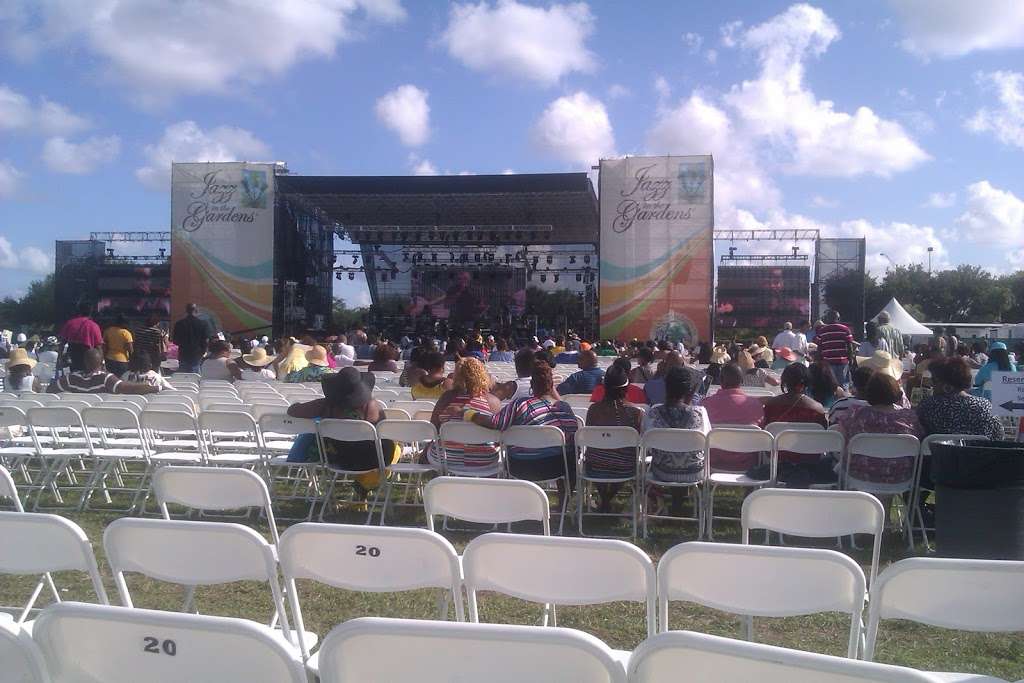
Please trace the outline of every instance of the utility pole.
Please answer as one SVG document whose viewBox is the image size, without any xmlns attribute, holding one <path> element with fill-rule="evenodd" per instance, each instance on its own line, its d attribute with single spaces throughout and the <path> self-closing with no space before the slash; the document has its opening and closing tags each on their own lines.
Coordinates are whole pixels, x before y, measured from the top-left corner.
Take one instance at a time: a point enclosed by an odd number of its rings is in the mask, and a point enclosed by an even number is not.
<svg viewBox="0 0 1024 683">
<path fill-rule="evenodd" d="M 933 246 L 927 247 L 928 257 L 928 275 L 930 280 L 932 273 L 932 260 Z"/>
</svg>

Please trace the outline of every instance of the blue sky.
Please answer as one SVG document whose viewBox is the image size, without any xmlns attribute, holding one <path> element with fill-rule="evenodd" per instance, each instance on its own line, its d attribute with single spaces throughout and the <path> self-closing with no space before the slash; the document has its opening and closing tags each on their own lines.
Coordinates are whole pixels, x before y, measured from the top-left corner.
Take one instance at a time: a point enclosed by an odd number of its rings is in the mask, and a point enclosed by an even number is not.
<svg viewBox="0 0 1024 683">
<path fill-rule="evenodd" d="M 543 172 L 589 169 L 599 158 L 625 154 L 714 154 L 717 227 L 818 227 L 827 236 L 867 236 L 870 269 L 881 273 L 888 263 L 924 263 L 931 245 L 937 267 L 973 262 L 1004 273 L 1024 266 L 1024 5 L 1018 0 L 903 0 L 798 4 L 779 2 L 454 2 L 427 0 L 304 0 L 268 3 L 216 0 L 192 4 L 158 0 L 0 0 L 0 294 L 17 294 L 52 266 L 53 240 L 84 238 L 93 230 L 164 230 L 169 224 L 169 161 L 281 160 L 299 174 L 375 174 Z M 364 287 L 344 280 L 337 292 L 355 304 L 366 300 Z"/>
</svg>

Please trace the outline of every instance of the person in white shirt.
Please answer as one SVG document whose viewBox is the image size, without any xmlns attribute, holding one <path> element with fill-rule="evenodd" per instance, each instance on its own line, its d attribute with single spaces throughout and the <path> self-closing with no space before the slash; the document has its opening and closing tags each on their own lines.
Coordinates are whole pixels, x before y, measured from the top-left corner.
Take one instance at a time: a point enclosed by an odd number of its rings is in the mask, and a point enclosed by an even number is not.
<svg viewBox="0 0 1024 683">
<path fill-rule="evenodd" d="M 336 364 L 338 368 L 351 366 L 354 365 L 356 354 L 354 346 L 347 343 L 347 339 L 345 335 L 339 335 L 336 342 L 333 347 Z"/>
<path fill-rule="evenodd" d="M 793 331 L 793 326 L 791 322 L 785 322 L 783 330 L 776 335 L 771 345 L 773 349 L 788 348 L 795 350 L 806 350 L 806 339 L 803 340 L 803 346 L 801 349 L 800 340 L 800 336 Z"/>
</svg>

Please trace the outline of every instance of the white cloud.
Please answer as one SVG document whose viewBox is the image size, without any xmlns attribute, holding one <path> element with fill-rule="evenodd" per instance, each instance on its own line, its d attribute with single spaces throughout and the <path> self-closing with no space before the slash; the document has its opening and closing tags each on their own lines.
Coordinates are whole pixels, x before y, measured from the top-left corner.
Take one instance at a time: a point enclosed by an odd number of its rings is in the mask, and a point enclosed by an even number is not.
<svg viewBox="0 0 1024 683">
<path fill-rule="evenodd" d="M 55 0 L 48 2 L 13 0 L 4 28 L 0 28 L 0 44 L 6 44 L 23 59 L 46 49 L 80 48 L 88 57 L 81 61 L 96 61 L 109 78 L 125 84 L 145 102 L 162 102 L 180 93 L 223 93 L 240 84 L 252 84 L 283 73 L 302 59 L 332 57 L 338 42 L 353 37 L 355 20 L 360 13 L 372 21 L 397 21 L 405 15 L 397 0 L 302 0 L 240 3 L 235 0 L 206 0 L 202 2 L 168 2 L 164 0 Z"/>
<path fill-rule="evenodd" d="M 701 35 L 693 32 L 687 32 L 682 37 L 682 41 L 687 47 L 691 55 L 694 55 L 698 54 L 703 43 L 703 39 Z"/>
<path fill-rule="evenodd" d="M 737 32 L 742 28 L 743 22 L 739 20 L 735 20 L 725 24 L 720 27 L 720 37 L 722 45 L 729 48 L 735 47 L 737 43 L 736 36 Z"/>
<path fill-rule="evenodd" d="M 928 199 L 921 205 L 924 208 L 949 208 L 955 205 L 957 197 L 956 192 L 943 193 L 939 192 L 929 193 Z"/>
<path fill-rule="evenodd" d="M 65 106 L 43 98 L 37 113 L 39 129 L 46 135 L 67 135 L 87 129 L 91 126 L 89 120 L 72 112 Z"/>
<path fill-rule="evenodd" d="M 918 264 L 924 266 L 928 263 L 928 247 L 933 247 L 932 262 L 934 268 L 941 269 L 949 267 L 949 255 L 944 246 L 936 229 L 932 227 L 896 221 L 876 224 L 863 219 L 843 221 L 837 226 L 824 229 L 821 237 L 836 238 L 865 238 L 866 248 L 866 267 L 869 273 L 882 274 L 892 265 L 889 260 L 898 265 Z"/>
<path fill-rule="evenodd" d="M 186 120 L 167 126 L 159 142 L 144 147 L 144 155 L 148 161 L 147 165 L 137 168 L 135 174 L 138 180 L 149 188 L 166 191 L 169 187 L 171 162 L 212 162 L 268 160 L 271 154 L 268 146 L 248 131 L 237 127 L 221 126 L 208 130 L 201 129 L 194 121 Z"/>
<path fill-rule="evenodd" d="M 4 236 L 0 236 L 0 268 L 27 271 L 33 273 L 42 274 L 52 271 L 51 261 L 48 255 L 38 248 L 33 246 L 17 248 Z"/>
<path fill-rule="evenodd" d="M 705 60 L 710 64 L 716 64 L 718 56 L 718 50 L 711 48 L 713 49 L 708 49 L 705 53 Z"/>
<path fill-rule="evenodd" d="M 448 23 L 441 40 L 452 57 L 473 70 L 494 73 L 534 82 L 547 86 L 554 85 L 565 75 L 574 72 L 591 72 L 595 65 L 595 57 L 586 47 L 586 41 L 593 31 L 594 20 L 588 5 L 582 2 L 552 4 L 546 8 L 527 5 L 514 0 L 499 0 L 493 6 L 485 0 L 479 3 L 453 4 Z"/>
<path fill-rule="evenodd" d="M 29 98 L 4 85 L 0 85 L 0 130 L 22 130 L 49 135 L 67 135 L 87 129 L 91 124 L 87 119 L 74 113 L 64 105 L 40 97 L 39 106 L 33 106 Z"/>
<path fill-rule="evenodd" d="M 410 162 L 414 175 L 421 176 L 429 176 L 438 175 L 438 171 L 435 165 L 428 159 L 420 159 L 414 155 L 410 155 Z"/>
<path fill-rule="evenodd" d="M 966 210 L 956 220 L 956 225 L 964 231 L 967 237 L 978 242 L 999 245 L 1010 248 L 1024 248 L 1024 201 L 1011 192 L 994 187 L 986 179 L 967 186 Z"/>
<path fill-rule="evenodd" d="M 62 137 L 55 137 L 47 140 L 43 148 L 42 159 L 50 170 L 61 173 L 74 174 L 87 174 L 98 166 L 113 161 L 120 153 L 120 138 L 115 135 L 105 137 L 93 136 L 80 143 L 70 142 Z"/>
<path fill-rule="evenodd" d="M 32 106 L 27 97 L 13 90 L 6 86 L 0 85 L 0 129 L 15 130 L 29 127 L 35 118 Z"/>
<path fill-rule="evenodd" d="M 7 160 L 0 160 L 0 199 L 9 198 L 14 196 L 18 187 L 19 179 L 22 174 Z"/>
<path fill-rule="evenodd" d="M 995 90 L 999 101 L 999 106 L 993 109 L 981 108 L 965 123 L 968 130 L 977 133 L 991 132 L 1002 143 L 1019 147 L 1024 149 L 1024 73 L 1005 71 L 977 74 L 976 80 L 983 88 Z"/>
<path fill-rule="evenodd" d="M 404 145 L 411 147 L 421 146 L 428 140 L 430 132 L 429 119 L 430 110 L 427 91 L 410 84 L 397 87 L 377 100 L 375 108 L 377 118 L 382 124 L 396 132 Z"/>
<path fill-rule="evenodd" d="M 588 169 L 602 157 L 614 155 L 614 137 L 613 130 L 604 105 L 598 100 L 582 91 L 557 99 L 548 106 L 534 125 L 533 136 L 538 147 L 552 156 Z"/>
<path fill-rule="evenodd" d="M 627 97 L 632 93 L 629 88 L 621 84 L 616 83 L 609 86 L 607 90 L 607 97 L 611 100 Z"/>
<path fill-rule="evenodd" d="M 821 196 L 822 195 L 814 195 L 811 200 L 810 205 L 821 208 L 837 208 L 840 203 L 836 200 Z"/>
<path fill-rule="evenodd" d="M 659 100 L 664 101 L 669 99 L 672 93 L 671 86 L 666 78 L 661 75 L 657 75 L 654 80 L 653 86 Z"/>
<path fill-rule="evenodd" d="M 889 0 L 902 20 L 905 36 L 901 43 L 905 50 L 924 59 L 934 56 L 947 58 L 961 56 L 976 51 L 1024 47 L 1024 4 L 1017 0 L 973 0 L 969 3 L 962 0 Z"/>
</svg>

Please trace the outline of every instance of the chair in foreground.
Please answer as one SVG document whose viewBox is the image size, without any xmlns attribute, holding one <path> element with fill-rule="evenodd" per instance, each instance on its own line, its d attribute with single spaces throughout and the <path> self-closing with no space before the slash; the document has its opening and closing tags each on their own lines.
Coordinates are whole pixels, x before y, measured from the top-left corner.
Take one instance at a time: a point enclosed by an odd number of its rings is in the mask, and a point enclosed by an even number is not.
<svg viewBox="0 0 1024 683">
<path fill-rule="evenodd" d="M 283 520 L 298 520 L 311 521 L 317 504 L 321 502 L 322 494 L 320 473 L 322 468 L 320 460 L 309 462 L 288 462 L 287 458 L 296 438 L 303 434 L 316 435 L 316 422 L 312 419 L 287 416 L 284 408 L 277 408 L 272 412 L 264 413 L 257 418 L 264 445 L 264 462 L 267 472 L 273 502 L 278 504 L 284 501 L 301 501 L 308 504 L 307 514 L 303 518 L 278 516 Z M 291 489 L 287 493 L 280 489 Z"/>
<path fill-rule="evenodd" d="M 415 681 L 419 683 L 450 683 L 454 681 L 487 681 L 491 683 L 564 683 L 569 682 L 604 683 L 625 683 L 625 672 L 606 644 L 591 635 L 571 629 L 372 618 L 360 618 L 338 625 L 327 635 L 321 648 L 319 673 L 321 683 L 392 683 L 396 681 Z"/>
<path fill-rule="evenodd" d="M 855 434 L 848 442 L 842 479 L 842 489 L 864 491 L 880 497 L 888 509 L 892 501 L 900 503 L 903 513 L 900 523 L 909 549 L 913 550 L 912 511 L 904 501 L 903 494 L 911 501 L 916 500 L 916 486 L 921 457 L 919 439 L 909 434 L 863 434 Z M 904 477 L 896 481 L 882 483 L 871 479 L 869 465 L 872 460 L 886 462 L 886 469 L 897 470 L 900 463 L 906 463 Z"/>
<path fill-rule="evenodd" d="M 577 453 L 577 521 L 579 534 L 584 537 L 584 517 L 628 517 L 631 522 L 631 538 L 636 539 L 638 530 L 639 498 L 642 494 L 639 490 L 640 469 L 638 452 L 634 457 L 635 466 L 629 476 L 610 477 L 587 476 L 587 460 L 590 449 L 605 450 L 632 449 L 636 451 L 640 444 L 640 437 L 637 431 L 631 427 L 623 426 L 586 426 L 580 428 L 575 435 L 574 440 Z M 601 484 L 629 484 L 631 488 L 630 495 L 630 511 L 628 515 L 610 512 L 587 512 L 590 486 Z"/>
<path fill-rule="evenodd" d="M 662 632 L 669 630 L 668 609 L 670 600 L 682 600 L 743 616 L 745 638 L 751 641 L 753 634 L 753 616 L 784 617 L 831 612 L 845 613 L 851 617 L 847 657 L 857 658 L 862 630 L 861 621 L 866 589 L 863 571 L 850 557 L 832 550 L 770 547 L 699 542 L 690 542 L 676 545 L 664 554 L 658 564 L 659 625 Z"/>
<path fill-rule="evenodd" d="M 16 624 L 0 619 L 0 663 L 2 663 L 2 680 L 11 683 L 50 683 L 51 679 L 48 674 L 42 654 L 29 632 Z"/>
<path fill-rule="evenodd" d="M 714 513 L 714 500 L 717 489 L 721 487 L 731 487 L 751 490 L 774 485 L 776 481 L 777 467 L 777 455 L 774 448 L 774 438 L 769 432 L 756 429 L 714 427 L 709 433 L 707 439 L 707 451 L 705 456 L 706 478 L 706 501 L 705 526 L 707 540 L 713 540 L 713 526 L 715 519 L 740 521 L 734 518 L 720 516 L 716 517 Z M 736 462 L 727 467 L 716 466 L 715 461 L 718 450 L 746 455 L 745 462 L 738 470 Z M 745 473 L 750 466 L 762 464 L 767 457 L 768 467 L 767 478 L 752 478 Z"/>
<path fill-rule="evenodd" d="M 561 487 L 561 499 L 559 507 L 559 522 L 558 535 L 563 534 L 565 519 L 572 493 L 570 470 L 574 467 L 574 455 L 570 457 L 567 447 L 565 433 L 560 429 L 551 425 L 514 425 L 502 431 L 501 440 L 503 451 L 503 458 L 508 476 L 515 479 L 515 474 L 511 471 L 513 462 L 516 456 L 516 449 L 526 449 L 534 451 L 557 449 L 561 453 L 562 469 L 559 475 L 547 480 L 534 480 L 539 485 Z"/>
<path fill-rule="evenodd" d="M 850 683 L 857 681 L 884 683 L 934 683 L 934 679 L 916 670 L 782 648 L 686 631 L 672 631 L 647 639 L 634 652 L 629 662 L 628 679 L 631 683 L 660 683 L 684 680 L 688 683 L 747 683 L 751 681 L 762 683 Z"/>
<path fill-rule="evenodd" d="M 420 507 L 425 476 L 436 474 L 436 469 L 433 465 L 417 462 L 418 455 L 437 439 L 437 430 L 430 421 L 410 420 L 407 415 L 406 419 L 384 419 L 376 425 L 379 438 L 383 440 L 390 440 L 402 448 L 402 456 L 398 462 L 390 464 L 391 484 L 382 513 L 382 524 L 390 507 Z M 401 489 L 402 498 L 400 502 L 393 502 L 391 498 L 399 492 L 395 489 Z"/>
<path fill-rule="evenodd" d="M 77 683 L 87 681 L 101 681 L 105 683 L 202 683 L 218 681 L 244 681 L 248 683 L 307 683 L 305 672 L 296 654 L 279 641 L 270 628 L 247 620 L 73 603 L 64 603 L 47 608 L 36 622 L 33 634 L 55 683 Z"/>
<path fill-rule="evenodd" d="M 642 435 L 640 447 L 641 481 L 644 494 L 640 498 L 640 513 L 642 520 L 642 537 L 648 538 L 648 519 L 687 521 L 696 522 L 698 539 L 702 537 L 705 523 L 703 490 L 704 482 L 703 474 L 698 480 L 690 482 L 667 481 L 658 479 L 651 471 L 650 449 L 669 453 L 706 452 L 706 436 L 701 430 L 694 430 L 658 428 L 648 430 Z M 666 489 L 674 493 L 678 491 L 691 493 L 695 498 L 693 518 L 658 513 L 648 510 L 648 497 L 646 493 L 648 486 L 655 486 Z"/>
<path fill-rule="evenodd" d="M 1024 632 L 1024 562 L 1014 561 L 935 558 L 910 558 L 892 564 L 883 571 L 872 586 L 864 658 L 869 661 L 874 657 L 880 623 L 884 619 L 908 620 L 940 628 L 979 632 Z M 941 679 L 948 681 L 997 681 L 1001 679 L 969 674 L 941 673 Z"/>
<path fill-rule="evenodd" d="M 348 419 L 321 419 L 317 425 L 317 437 L 325 475 L 329 477 L 318 521 L 323 522 L 328 509 L 333 504 L 335 488 L 339 479 L 344 482 L 361 475 L 379 472 L 379 482 L 367 506 L 368 513 L 366 523 L 370 524 L 379 505 L 381 512 L 380 524 L 383 525 L 383 502 L 390 493 L 390 482 L 387 476 L 382 447 L 375 426 L 368 421 Z M 350 470 L 331 464 L 324 459 L 327 452 L 325 445 L 327 439 L 342 443 L 365 442 L 372 443 L 376 454 L 377 466 L 363 470 Z"/>
<path fill-rule="evenodd" d="M 530 520 L 539 521 L 542 525 L 544 535 L 550 535 L 550 508 L 546 493 L 535 483 L 522 480 L 457 477 L 437 477 L 426 484 L 423 493 L 428 529 L 435 530 L 434 517 L 440 515 L 474 523 L 497 524 Z"/>
</svg>

